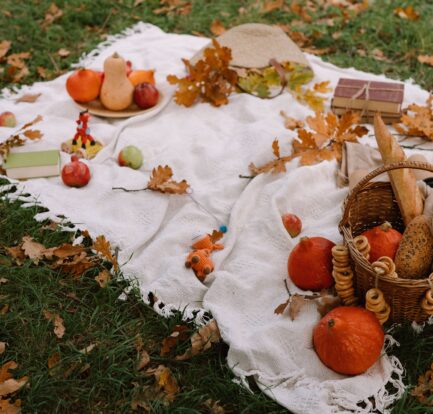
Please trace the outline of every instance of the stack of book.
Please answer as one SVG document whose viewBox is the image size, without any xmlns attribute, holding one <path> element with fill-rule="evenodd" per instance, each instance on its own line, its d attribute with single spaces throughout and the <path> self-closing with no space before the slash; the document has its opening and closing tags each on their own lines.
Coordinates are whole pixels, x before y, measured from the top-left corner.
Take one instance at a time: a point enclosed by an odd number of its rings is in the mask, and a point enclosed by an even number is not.
<svg viewBox="0 0 433 414">
<path fill-rule="evenodd" d="M 340 115 L 348 111 L 356 111 L 361 113 L 363 122 L 369 123 L 373 121 L 374 114 L 379 111 L 385 123 L 392 123 L 399 122 L 400 120 L 404 95 L 404 84 L 391 82 L 366 81 L 362 80 L 341 78 L 337 84 L 331 104 L 331 109 L 335 114 Z"/>
</svg>

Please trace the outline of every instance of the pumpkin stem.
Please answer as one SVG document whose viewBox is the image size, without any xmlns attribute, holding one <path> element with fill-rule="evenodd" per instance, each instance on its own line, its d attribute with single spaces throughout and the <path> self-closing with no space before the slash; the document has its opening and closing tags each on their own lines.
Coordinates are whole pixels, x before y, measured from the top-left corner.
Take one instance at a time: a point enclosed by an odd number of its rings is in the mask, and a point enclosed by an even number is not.
<svg viewBox="0 0 433 414">
<path fill-rule="evenodd" d="M 116 52 L 114 52 L 112 56 L 114 58 L 119 58 L 120 57 L 118 53 Z"/>
<path fill-rule="evenodd" d="M 384 222 L 384 223 L 380 225 L 380 229 L 383 231 L 387 232 L 390 229 L 392 229 L 392 224 L 387 221 Z"/>
<path fill-rule="evenodd" d="M 333 319 L 329 319 L 328 322 L 328 327 L 331 328 L 335 325 L 335 320 Z"/>
</svg>

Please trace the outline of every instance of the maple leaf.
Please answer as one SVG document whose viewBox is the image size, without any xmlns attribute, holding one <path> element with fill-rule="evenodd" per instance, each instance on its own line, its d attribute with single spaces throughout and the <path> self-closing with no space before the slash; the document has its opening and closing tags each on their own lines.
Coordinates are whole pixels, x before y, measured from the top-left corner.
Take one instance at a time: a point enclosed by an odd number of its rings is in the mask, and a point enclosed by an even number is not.
<svg viewBox="0 0 433 414">
<path fill-rule="evenodd" d="M 179 182 L 172 180 L 173 173 L 171 168 L 167 164 L 165 167 L 159 166 L 153 169 L 152 174 L 147 185 L 147 189 L 164 193 L 177 194 L 185 194 L 190 186 L 185 179 Z"/>
<path fill-rule="evenodd" d="M 188 73 L 184 78 L 179 78 L 174 75 L 167 75 L 167 81 L 171 84 L 177 84 L 177 89 L 174 96 L 176 104 L 190 107 L 198 98 L 215 106 L 219 106 L 228 103 L 228 97 L 234 90 L 237 80 L 237 75 L 235 71 L 229 68 L 229 63 L 231 59 L 231 50 L 226 47 L 222 47 L 215 39 L 211 39 L 213 47 L 206 48 L 203 53 L 203 58 L 193 65 L 187 60 L 183 59 L 185 65 Z"/>
<path fill-rule="evenodd" d="M 63 337 L 65 332 L 65 328 L 63 324 L 63 320 L 60 316 L 60 315 L 56 313 L 52 313 L 46 310 L 43 311 L 44 315 L 45 319 L 46 319 L 53 322 L 54 326 L 54 331 L 55 335 L 59 338 Z"/>
<path fill-rule="evenodd" d="M 221 337 L 219 329 L 217 324 L 215 320 L 213 320 L 208 323 L 200 328 L 197 332 L 192 335 L 191 340 L 191 347 L 183 354 L 176 357 L 176 360 L 185 360 L 189 359 L 194 356 L 211 348 L 212 344 L 220 341 Z"/>
<path fill-rule="evenodd" d="M 218 36 L 225 32 L 226 30 L 226 29 L 222 23 L 218 19 L 214 19 L 210 27 L 210 30 L 213 35 Z"/>
<path fill-rule="evenodd" d="M 16 103 L 24 102 L 29 103 L 33 103 L 43 94 L 39 93 L 36 93 L 38 94 L 26 94 L 15 100 Z"/>
<path fill-rule="evenodd" d="M 427 139 L 433 142 L 433 95 L 429 95 L 425 106 L 414 104 L 409 105 L 401 117 L 401 124 L 395 124 L 393 125 L 399 133 L 411 136 L 419 136 Z"/>
<path fill-rule="evenodd" d="M 105 238 L 105 236 L 101 235 L 96 238 L 96 240 L 93 244 L 92 248 L 95 250 L 111 263 L 112 263 L 115 271 L 117 272 L 119 268 L 117 258 L 112 254 L 111 250 L 111 246 L 109 242 Z"/>
<path fill-rule="evenodd" d="M 417 59 L 420 63 L 427 64 L 431 66 L 433 66 L 433 56 L 425 55 L 419 55 L 417 58 Z"/>
</svg>

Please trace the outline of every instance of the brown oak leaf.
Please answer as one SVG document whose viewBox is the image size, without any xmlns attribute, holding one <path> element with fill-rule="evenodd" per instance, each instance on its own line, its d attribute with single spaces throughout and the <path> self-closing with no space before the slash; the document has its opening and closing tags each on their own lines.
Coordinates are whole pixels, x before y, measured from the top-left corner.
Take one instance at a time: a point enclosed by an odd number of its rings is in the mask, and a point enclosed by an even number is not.
<svg viewBox="0 0 433 414">
<path fill-rule="evenodd" d="M 16 100 L 14 101 L 17 103 L 23 102 L 28 103 L 33 103 L 43 94 L 39 93 L 36 93 L 38 94 L 26 94 L 22 96 Z"/>
<path fill-rule="evenodd" d="M 92 248 L 96 250 L 96 252 L 103 256 L 106 260 L 113 264 L 114 269 L 117 273 L 119 267 L 118 264 L 117 258 L 113 254 L 112 255 L 110 242 L 105 239 L 105 236 L 101 235 L 96 238 L 96 240 L 93 244 Z"/>
<path fill-rule="evenodd" d="M 218 36 L 225 32 L 226 30 L 226 29 L 219 19 L 214 19 L 210 27 L 210 30 L 213 35 Z"/>
<path fill-rule="evenodd" d="M 163 339 L 161 348 L 160 353 L 161 356 L 165 356 L 169 354 L 172 350 L 172 349 L 176 347 L 179 341 L 186 341 L 189 337 L 188 330 L 189 328 L 185 325 L 176 325 L 172 333 L 167 337 Z"/>
<path fill-rule="evenodd" d="M 271 12 L 275 10 L 282 9 L 282 8 L 284 5 L 284 0 L 265 0 L 261 8 L 261 12 L 263 13 L 267 13 Z"/>
<path fill-rule="evenodd" d="M 294 130 L 299 128 L 303 128 L 305 124 L 303 121 L 297 120 L 296 119 L 289 116 L 283 111 L 280 111 L 280 115 L 284 118 L 284 127 L 290 130 Z"/>
<path fill-rule="evenodd" d="M 413 7 L 413 6 L 408 5 L 410 6 L 404 7 L 406 8 L 398 7 L 394 10 L 394 14 L 403 19 L 414 21 L 419 19 L 420 15 Z"/>
<path fill-rule="evenodd" d="M 159 166 L 152 170 L 152 174 L 148 182 L 147 189 L 164 193 L 177 194 L 185 194 L 190 186 L 185 179 L 179 182 L 172 180 L 173 172 L 171 168 L 167 164 L 165 167 Z"/>
<path fill-rule="evenodd" d="M 2 59 L 8 52 L 11 46 L 11 41 L 4 40 L 0 42 L 0 59 Z"/>
<path fill-rule="evenodd" d="M 433 142 L 433 95 L 429 95 L 425 106 L 414 104 L 409 105 L 401 117 L 401 124 L 395 124 L 393 125 L 398 132 L 405 135 L 414 136 L 420 136 Z"/>
<path fill-rule="evenodd" d="M 59 314 L 50 312 L 46 310 L 43 311 L 44 315 L 45 319 L 46 319 L 53 322 L 55 335 L 59 338 L 63 337 L 65 332 L 65 328 L 63 324 L 63 320 L 60 316 Z"/>
<path fill-rule="evenodd" d="M 426 64 L 432 66 L 433 66 L 433 55 L 419 55 L 417 58 L 417 60 L 421 63 Z"/>
<path fill-rule="evenodd" d="M 423 374 L 419 376 L 418 381 L 418 385 L 412 389 L 411 394 L 413 396 L 422 404 L 426 406 L 433 406 L 433 400 L 432 398 L 433 394 L 433 363 L 430 368 Z"/>
</svg>

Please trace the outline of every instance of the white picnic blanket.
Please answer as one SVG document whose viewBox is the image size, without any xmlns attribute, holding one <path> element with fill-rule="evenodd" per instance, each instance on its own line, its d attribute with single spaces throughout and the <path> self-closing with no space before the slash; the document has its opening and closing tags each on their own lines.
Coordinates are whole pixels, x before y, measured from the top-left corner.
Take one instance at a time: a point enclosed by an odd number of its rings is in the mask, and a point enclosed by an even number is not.
<svg viewBox="0 0 433 414">
<path fill-rule="evenodd" d="M 21 186 L 51 211 L 38 215 L 39 219 L 64 215 L 79 227 L 86 228 L 94 235 L 104 234 L 119 249 L 125 275 L 138 280 L 144 299 L 151 290 L 162 302 L 181 308 L 210 310 L 218 322 L 223 338 L 229 345 L 228 363 L 238 377 L 253 375 L 263 391 L 295 413 L 384 412 L 403 393 L 402 368 L 397 358 L 384 354 L 367 373 L 352 378 L 339 375 L 326 368 L 319 360 L 312 347 L 312 328 L 320 318 L 313 305 L 305 307 L 294 322 L 287 315 L 275 316 L 274 307 L 288 299 L 283 280 L 287 277 L 287 257 L 298 239 L 291 239 L 282 225 L 281 214 L 289 211 L 301 217 L 304 225 L 302 235 L 324 236 L 338 243 L 341 239 L 337 227 L 346 190 L 337 188 L 335 181 L 336 162 L 326 162 L 310 167 L 299 167 L 296 160 L 290 163 L 286 174 L 259 176 L 252 181 L 238 178 L 238 174 L 248 174 L 249 162 L 260 164 L 272 159 L 271 144 L 276 136 L 280 139 L 282 153 L 290 152 L 290 141 L 296 134 L 285 129 L 279 113 L 283 109 L 291 116 L 302 120 L 313 112 L 285 93 L 275 99 L 263 100 L 244 94 L 233 94 L 228 105 L 216 108 L 204 103 L 186 109 L 171 102 L 157 115 L 150 119 L 141 116 L 124 121 L 115 121 L 93 118 L 90 124 L 92 134 L 106 143 L 106 148 L 90 163 L 93 178 L 87 187 L 76 189 L 65 187 L 59 178 L 29 180 Z M 139 68 L 155 68 L 157 83 L 167 92 L 165 77 L 171 73 L 183 74 L 184 68 L 180 58 L 189 58 L 209 40 L 188 35 L 168 34 L 149 24 L 140 23 L 121 35 L 110 39 L 79 63 L 99 70 L 105 57 L 117 51 Z M 64 90 L 67 74 L 52 81 L 34 84 L 28 91 L 43 93 L 36 103 L 14 103 L 12 98 L 0 100 L 0 111 L 13 110 L 21 124 L 41 113 L 45 118 L 38 126 L 45 135 L 41 141 L 26 145 L 25 150 L 59 148 L 62 141 L 73 136 L 78 109 Z M 213 254 L 216 270 L 203 284 L 183 265 L 193 238 L 217 228 L 222 223 L 229 227 L 224 239 L 225 249 Z M 199 206 L 190 196 L 171 196 L 148 191 L 129 193 L 111 190 L 118 186 L 134 189 L 145 187 L 152 167 L 167 164 L 172 166 L 176 179 L 186 179 L 194 190 L 192 195 L 203 207 Z M 307 54 L 315 73 L 314 82 L 330 80 L 333 87 L 341 76 L 375 80 L 386 78 L 348 69 L 341 69 Z M 118 167 L 116 160 L 119 149 L 130 144 L 138 146 L 146 156 L 144 165 L 140 171 Z M 412 102 L 424 103 L 428 93 L 406 82 L 405 104 Z M 0 138 L 7 138 L 10 131 L 0 127 Z M 289 282 L 290 290 L 299 291 Z M 70 158 L 62 154 L 63 163 Z"/>
</svg>

